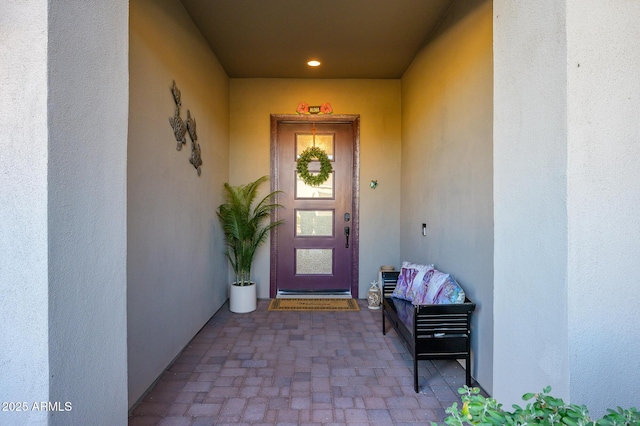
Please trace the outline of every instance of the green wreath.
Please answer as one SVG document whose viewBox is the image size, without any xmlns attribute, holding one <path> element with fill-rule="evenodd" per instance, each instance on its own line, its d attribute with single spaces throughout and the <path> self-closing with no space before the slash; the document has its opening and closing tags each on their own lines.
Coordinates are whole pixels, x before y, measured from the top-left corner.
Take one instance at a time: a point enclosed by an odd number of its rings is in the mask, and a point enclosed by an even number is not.
<svg viewBox="0 0 640 426">
<path fill-rule="evenodd" d="M 329 176 L 333 169 L 330 161 L 325 151 L 318 147 L 313 146 L 306 149 L 301 153 L 297 163 L 297 171 L 305 184 L 312 186 L 318 186 L 328 180 Z M 309 172 L 308 167 L 309 163 L 315 159 L 320 162 L 320 170 L 318 174 L 314 175 Z"/>
</svg>

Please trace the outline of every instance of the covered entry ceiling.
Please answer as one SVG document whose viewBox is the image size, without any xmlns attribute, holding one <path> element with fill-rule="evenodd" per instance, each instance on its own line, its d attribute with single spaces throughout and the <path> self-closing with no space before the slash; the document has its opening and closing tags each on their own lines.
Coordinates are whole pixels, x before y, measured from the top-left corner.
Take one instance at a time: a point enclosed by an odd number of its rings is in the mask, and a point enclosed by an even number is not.
<svg viewBox="0 0 640 426">
<path fill-rule="evenodd" d="M 183 4 L 217 56 L 230 78 L 399 78 L 436 28 L 453 0 L 182 0 Z M 310 59 L 319 59 L 323 64 L 314 70 L 305 64 Z"/>
</svg>

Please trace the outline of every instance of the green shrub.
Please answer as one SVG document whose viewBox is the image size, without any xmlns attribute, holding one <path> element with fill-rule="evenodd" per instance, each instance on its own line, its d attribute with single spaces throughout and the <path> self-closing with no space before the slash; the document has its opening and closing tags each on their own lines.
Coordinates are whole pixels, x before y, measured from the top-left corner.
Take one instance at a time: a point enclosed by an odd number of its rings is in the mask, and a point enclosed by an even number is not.
<svg viewBox="0 0 640 426">
<path fill-rule="evenodd" d="M 465 386 L 457 391 L 461 394 L 462 406 L 459 410 L 456 402 L 445 411 L 450 415 L 444 420 L 446 425 L 512 425 L 516 426 L 531 425 L 556 425 L 579 426 L 595 425 L 600 426 L 640 426 L 640 412 L 635 408 L 623 410 L 620 406 L 615 410 L 609 409 L 606 415 L 598 420 L 591 420 L 587 407 L 583 405 L 567 404 L 561 399 L 553 397 L 549 394 L 551 387 L 546 387 L 542 393 L 528 393 L 522 396 L 524 401 L 531 401 L 524 408 L 517 405 L 513 405 L 514 412 L 509 412 L 502 409 L 502 405 L 493 398 L 486 398 L 480 395 L 480 389 Z M 431 425 L 436 426 L 436 422 Z"/>
</svg>

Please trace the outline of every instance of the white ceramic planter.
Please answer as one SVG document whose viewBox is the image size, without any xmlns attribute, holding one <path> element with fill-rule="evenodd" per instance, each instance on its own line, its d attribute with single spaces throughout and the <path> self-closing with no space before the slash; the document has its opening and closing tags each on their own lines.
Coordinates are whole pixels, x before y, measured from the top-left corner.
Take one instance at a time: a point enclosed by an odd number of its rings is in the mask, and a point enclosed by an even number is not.
<svg viewBox="0 0 640 426">
<path fill-rule="evenodd" d="M 229 305 L 230 311 L 236 313 L 248 313 L 256 310 L 257 306 L 257 295 L 255 282 L 252 282 L 251 285 L 245 286 L 239 286 L 234 283 L 230 284 L 229 296 L 230 300 Z"/>
</svg>

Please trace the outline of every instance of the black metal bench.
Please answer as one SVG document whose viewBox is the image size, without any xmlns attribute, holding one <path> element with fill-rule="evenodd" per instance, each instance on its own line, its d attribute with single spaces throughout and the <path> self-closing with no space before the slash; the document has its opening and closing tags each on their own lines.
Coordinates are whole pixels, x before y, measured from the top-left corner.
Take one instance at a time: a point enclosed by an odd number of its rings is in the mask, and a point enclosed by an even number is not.
<svg viewBox="0 0 640 426">
<path fill-rule="evenodd" d="M 382 332 L 386 335 L 386 319 L 390 323 L 413 358 L 414 378 L 414 386 L 415 392 L 419 392 L 418 379 L 418 360 L 447 359 L 464 359 L 466 371 L 466 385 L 471 387 L 471 363 L 470 348 L 471 326 L 471 315 L 476 305 L 467 298 L 464 303 L 456 304 L 423 305 L 413 306 L 410 302 L 390 297 L 397 283 L 399 272 L 382 272 Z"/>
</svg>

